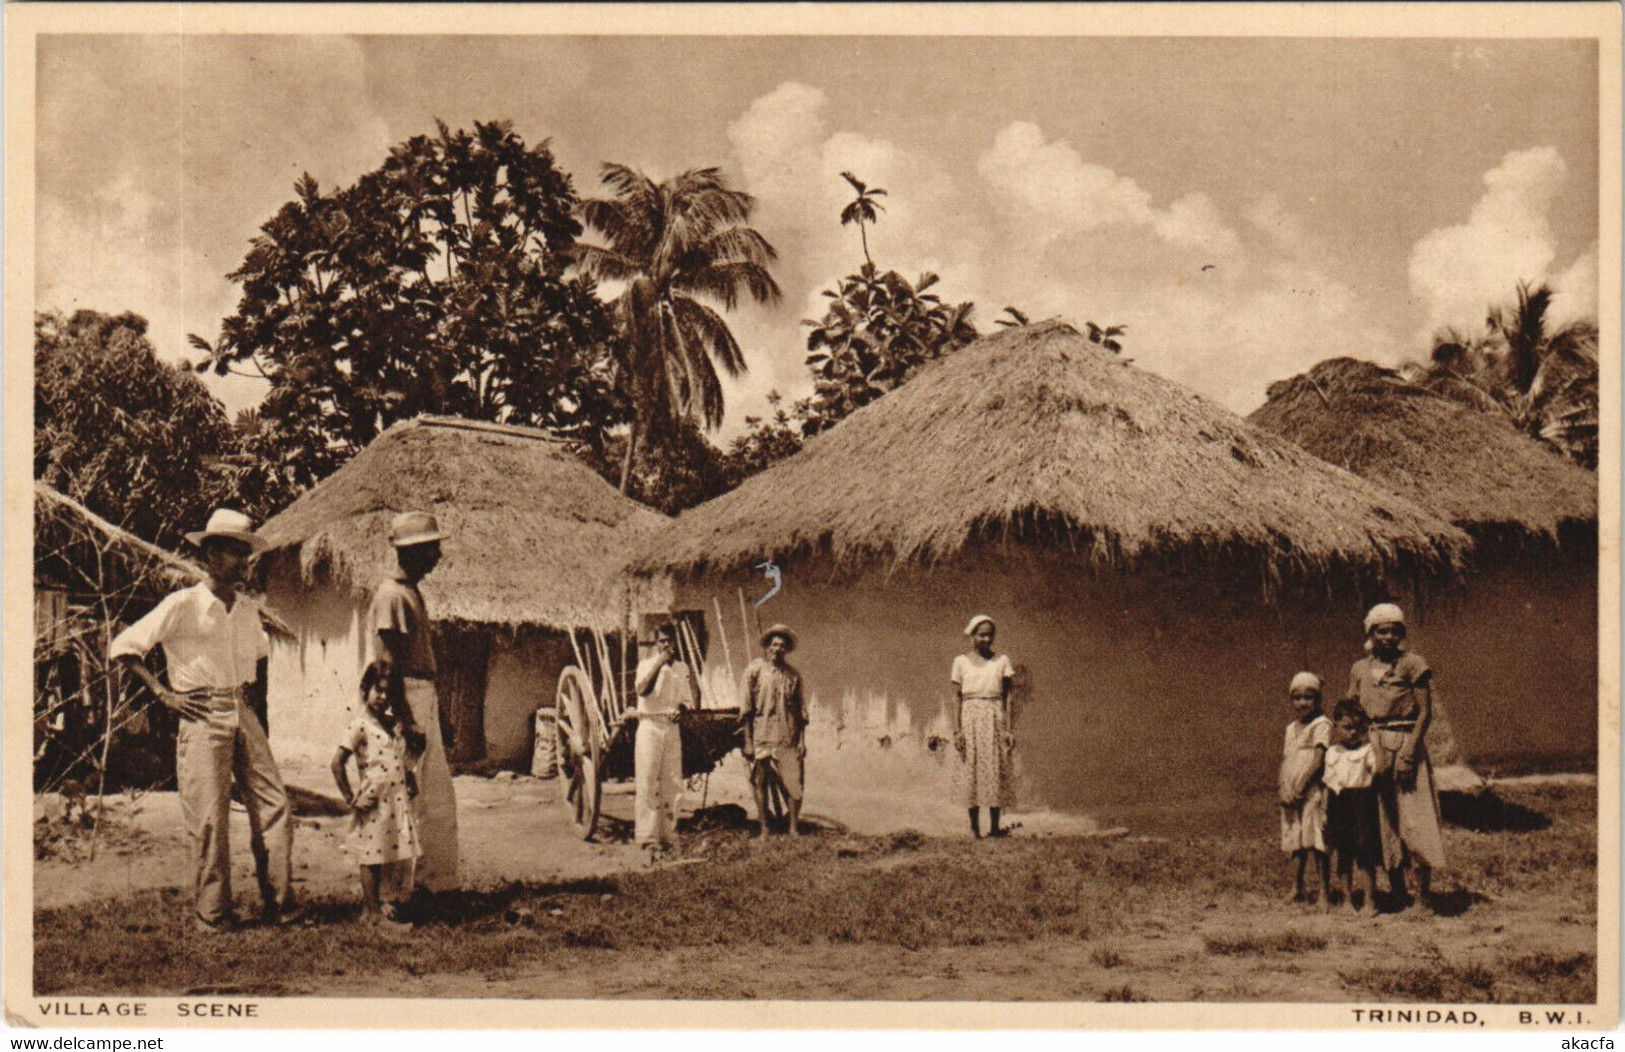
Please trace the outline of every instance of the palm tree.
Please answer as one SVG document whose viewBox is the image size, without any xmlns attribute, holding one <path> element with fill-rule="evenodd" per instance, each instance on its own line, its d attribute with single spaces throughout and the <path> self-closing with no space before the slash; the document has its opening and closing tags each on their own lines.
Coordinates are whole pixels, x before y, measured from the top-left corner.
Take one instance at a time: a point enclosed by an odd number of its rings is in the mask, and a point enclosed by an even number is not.
<svg viewBox="0 0 1625 1052">
<path fill-rule="evenodd" d="M 1518 283 L 1515 304 L 1497 304 L 1489 310 L 1482 335 L 1446 328 L 1435 334 L 1428 362 L 1407 366 L 1402 374 L 1416 383 L 1475 408 L 1504 414 L 1519 430 L 1550 445 L 1577 462 L 1594 468 L 1598 433 L 1598 332 L 1595 321 L 1580 319 L 1552 329 L 1546 316 L 1556 293 L 1547 286 Z"/>
<path fill-rule="evenodd" d="M 995 325 L 1008 328 L 1024 327 L 1030 324 L 1030 319 L 1028 315 L 1013 306 L 1006 306 L 999 317 L 995 318 Z"/>
<path fill-rule="evenodd" d="M 865 225 L 878 222 L 878 212 L 885 212 L 884 208 L 875 198 L 887 195 L 886 189 L 876 187 L 869 187 L 849 171 L 843 171 L 841 175 L 857 193 L 857 197 L 845 206 L 840 216 L 841 224 L 848 225 L 855 223 L 859 226 L 861 239 L 866 262 L 872 263 L 867 246 Z"/>
<path fill-rule="evenodd" d="M 1126 332 L 1127 325 L 1117 325 L 1102 327 L 1093 322 L 1086 322 L 1087 336 L 1090 342 L 1094 343 L 1115 354 L 1120 354 L 1122 350 L 1122 344 L 1117 338 Z"/>
<path fill-rule="evenodd" d="M 613 191 L 610 197 L 586 199 L 580 204 L 585 223 L 603 236 L 604 244 L 576 243 L 572 259 L 585 276 L 624 285 L 613 306 L 620 333 L 618 380 L 634 411 L 621 474 L 621 491 L 626 493 L 639 441 L 657 423 L 676 425 L 688 420 L 715 429 L 725 414 L 717 364 L 732 377 L 747 371 L 743 354 L 721 313 L 735 309 L 744 293 L 758 303 L 777 303 L 782 293 L 767 268 L 777 252 L 748 222 L 755 203 L 751 195 L 730 188 L 718 168 L 692 169 L 660 184 L 625 164 L 604 163 L 601 182 Z"/>
</svg>

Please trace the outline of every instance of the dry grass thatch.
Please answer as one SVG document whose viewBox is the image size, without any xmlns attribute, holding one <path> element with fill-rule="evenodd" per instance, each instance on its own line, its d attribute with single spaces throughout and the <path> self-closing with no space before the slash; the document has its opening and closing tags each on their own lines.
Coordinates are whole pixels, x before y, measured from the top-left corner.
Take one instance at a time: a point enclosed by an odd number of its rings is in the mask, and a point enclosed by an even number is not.
<svg viewBox="0 0 1625 1052">
<path fill-rule="evenodd" d="M 1508 422 L 1441 397 L 1404 381 L 1397 373 L 1368 362 L 1337 357 L 1320 363 L 1307 373 L 1270 386 L 1267 402 L 1250 416 L 1251 423 L 1292 440 L 1316 456 L 1385 487 L 1476 533 L 1508 528 L 1553 539 L 1564 522 L 1595 522 L 1598 514 L 1596 476 L 1517 432 Z"/>
<path fill-rule="evenodd" d="M 824 550 L 842 567 L 877 558 L 927 565 L 948 558 L 970 542 L 1007 538 L 1058 545 L 1100 565 L 1121 565 L 1160 555 L 1255 559 L 1273 579 L 1329 570 L 1454 565 L 1468 541 L 1460 531 L 1410 503 L 1326 463 L 1170 381 L 1127 365 L 1062 323 L 1051 322 L 1007 331 L 969 345 L 812 441 L 799 453 L 717 499 L 684 514 L 634 563 L 639 572 L 725 570 L 769 557 Z"/>
<path fill-rule="evenodd" d="M 396 566 L 386 537 L 391 517 L 404 510 L 431 511 L 448 534 L 442 564 L 422 583 L 425 597 L 437 619 L 508 625 L 535 624 L 557 628 L 618 626 L 622 616 L 621 566 L 628 551 L 666 520 L 623 496 L 579 461 L 562 442 L 539 430 L 437 417 L 421 417 L 393 426 L 347 464 L 272 519 L 260 531 L 276 553 L 298 548 L 299 568 L 305 581 L 329 580 L 366 594 Z"/>
<path fill-rule="evenodd" d="M 168 590 L 193 583 L 203 578 L 203 571 L 194 564 L 105 520 L 77 501 L 42 482 L 34 482 L 34 534 L 36 579 L 72 592 L 99 593 L 116 581 L 140 589 L 144 597 L 155 599 Z"/>
</svg>

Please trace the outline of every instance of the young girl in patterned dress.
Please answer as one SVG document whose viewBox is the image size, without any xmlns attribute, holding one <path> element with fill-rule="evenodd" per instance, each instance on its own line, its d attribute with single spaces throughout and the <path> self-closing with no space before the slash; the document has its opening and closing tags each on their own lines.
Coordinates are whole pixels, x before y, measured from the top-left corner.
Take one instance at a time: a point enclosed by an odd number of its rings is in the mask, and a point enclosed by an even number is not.
<svg viewBox="0 0 1625 1052">
<path fill-rule="evenodd" d="M 413 820 L 411 801 L 416 791 L 403 730 L 387 692 L 387 678 L 377 663 L 366 668 L 361 685 L 364 710 L 349 726 L 332 762 L 332 771 L 339 790 L 353 812 L 346 846 L 359 864 L 364 906 L 363 921 L 395 930 L 409 930 L 411 925 L 400 921 L 399 910 L 411 892 L 414 863 L 421 853 Z M 347 774 L 347 760 L 354 755 L 359 782 L 353 792 Z"/>
<path fill-rule="evenodd" d="M 1322 681 L 1317 674 L 1302 671 L 1293 677 L 1288 691 L 1297 716 L 1286 726 L 1279 782 L 1282 850 L 1295 860 L 1295 876 L 1289 904 L 1305 901 L 1304 875 L 1311 855 L 1316 863 L 1320 880 L 1319 907 L 1323 912 L 1329 909 L 1329 862 L 1324 835 L 1326 819 L 1326 790 L 1322 782 L 1322 772 L 1332 724 L 1322 712 Z"/>
<path fill-rule="evenodd" d="M 955 657 L 950 676 L 956 688 L 954 745 L 962 761 L 962 784 L 973 837 L 981 838 L 979 807 L 989 811 L 989 835 L 997 838 L 1006 834 L 1000 825 L 1001 811 L 1014 801 L 1011 788 L 1013 739 L 1009 719 L 1010 690 L 1014 677 L 1014 667 L 1008 656 L 994 653 L 995 624 L 991 618 L 980 614 L 969 622 L 964 634 L 973 640 L 973 651 Z"/>
</svg>

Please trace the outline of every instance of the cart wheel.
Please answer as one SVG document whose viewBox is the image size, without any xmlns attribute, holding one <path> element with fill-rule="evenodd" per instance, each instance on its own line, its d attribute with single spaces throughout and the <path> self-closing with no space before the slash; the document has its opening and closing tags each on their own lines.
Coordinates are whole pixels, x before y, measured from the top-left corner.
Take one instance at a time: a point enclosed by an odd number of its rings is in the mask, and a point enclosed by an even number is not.
<svg viewBox="0 0 1625 1052">
<path fill-rule="evenodd" d="M 573 825 L 584 840 L 592 840 L 601 808 L 602 750 L 601 725 L 592 684 L 585 672 L 577 667 L 568 667 L 560 676 L 555 714 L 561 782 L 565 789 L 563 800 L 571 810 Z"/>
</svg>

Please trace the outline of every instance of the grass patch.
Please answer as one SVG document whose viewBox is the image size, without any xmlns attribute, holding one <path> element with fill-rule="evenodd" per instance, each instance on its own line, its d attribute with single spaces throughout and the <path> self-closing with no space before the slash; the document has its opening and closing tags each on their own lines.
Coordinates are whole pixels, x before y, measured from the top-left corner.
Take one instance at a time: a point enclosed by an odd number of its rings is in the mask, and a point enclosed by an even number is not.
<svg viewBox="0 0 1625 1052">
<path fill-rule="evenodd" d="M 1221 956 L 1259 956 L 1277 954 L 1292 954 L 1324 950 L 1330 942 L 1326 936 L 1295 931 L 1275 933 L 1253 933 L 1238 935 L 1212 935 L 1203 937 L 1204 947 L 1209 954 Z"/>
<path fill-rule="evenodd" d="M 1151 999 L 1136 991 L 1131 985 L 1126 984 L 1103 991 L 1099 1001 L 1110 1003 L 1138 1003 L 1145 1002 Z"/>
<path fill-rule="evenodd" d="M 627 969 L 654 952 L 720 949 L 725 957 L 760 949 L 859 946 L 929 950 L 1064 941 L 1100 970 L 1123 967 L 1148 930 L 1157 938 L 1224 923 L 1222 911 L 1259 930 L 1206 936 L 1204 968 L 1216 973 L 1268 957 L 1277 971 L 1286 957 L 1326 950 L 1328 938 L 1258 920 L 1286 871 L 1273 836 L 1193 837 L 1168 840 L 1041 838 L 980 842 L 905 834 L 877 837 L 835 835 L 762 841 L 723 829 L 689 842 L 699 864 L 590 880 L 508 883 L 435 896 L 412 933 L 392 936 L 356 923 L 360 907 L 354 894 L 312 902 L 315 924 L 291 929 L 254 928 L 210 938 L 191 931 L 187 894 L 176 887 L 35 914 L 34 988 L 42 994 L 172 995 L 217 988 L 224 978 L 240 994 L 299 995 L 349 988 L 391 989 L 396 980 L 422 976 L 514 977 L 556 970 Z M 1595 925 L 1595 791 L 1532 787 L 1516 800 L 1552 818 L 1539 832 L 1486 834 L 1447 828 L 1451 882 L 1461 888 L 1468 917 L 1540 894 L 1543 911 Z M 1595 1000 L 1596 964 L 1589 954 L 1539 953 L 1525 943 L 1516 955 L 1473 963 L 1405 960 L 1341 975 L 1348 992 L 1403 1001 L 1513 1001 L 1580 1003 Z M 1126 985 L 1106 992 L 1106 999 L 1141 999 Z M 685 986 L 683 996 L 707 996 L 702 988 Z M 1434 917 L 1427 924 L 1458 925 L 1454 918 Z"/>
</svg>

